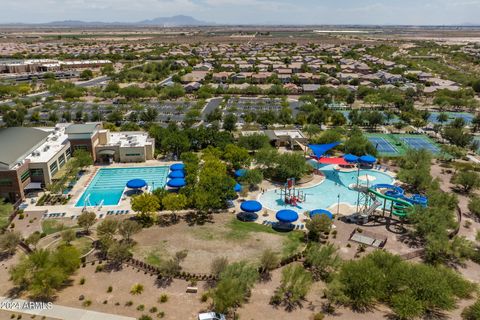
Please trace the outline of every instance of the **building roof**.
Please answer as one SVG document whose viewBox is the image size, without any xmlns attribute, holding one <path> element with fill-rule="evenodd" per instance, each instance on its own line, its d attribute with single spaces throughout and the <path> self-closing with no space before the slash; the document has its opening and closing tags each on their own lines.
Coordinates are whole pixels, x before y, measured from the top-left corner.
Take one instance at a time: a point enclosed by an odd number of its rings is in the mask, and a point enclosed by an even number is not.
<svg viewBox="0 0 480 320">
<path fill-rule="evenodd" d="M 67 127 L 65 131 L 68 134 L 79 134 L 94 133 L 97 129 L 99 125 L 99 123 L 88 123 L 84 124 L 73 124 Z"/>
<path fill-rule="evenodd" d="M 17 162 L 23 157 L 27 156 L 30 152 L 46 140 L 49 134 L 48 132 L 42 130 L 26 127 L 13 127 L 9 128 L 0 129 L 0 164 L 6 166 L 10 167 Z"/>
</svg>

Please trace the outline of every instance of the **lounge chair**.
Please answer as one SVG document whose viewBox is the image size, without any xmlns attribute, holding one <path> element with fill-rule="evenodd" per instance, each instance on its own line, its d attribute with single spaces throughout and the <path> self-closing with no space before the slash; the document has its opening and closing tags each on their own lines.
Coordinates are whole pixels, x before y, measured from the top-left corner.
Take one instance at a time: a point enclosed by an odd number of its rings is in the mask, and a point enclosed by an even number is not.
<svg viewBox="0 0 480 320">
<path fill-rule="evenodd" d="M 100 214 L 99 217 L 99 219 L 103 218 L 103 214 Z"/>
<path fill-rule="evenodd" d="M 126 210 L 125 214 L 129 214 L 130 211 L 128 210 Z"/>
</svg>

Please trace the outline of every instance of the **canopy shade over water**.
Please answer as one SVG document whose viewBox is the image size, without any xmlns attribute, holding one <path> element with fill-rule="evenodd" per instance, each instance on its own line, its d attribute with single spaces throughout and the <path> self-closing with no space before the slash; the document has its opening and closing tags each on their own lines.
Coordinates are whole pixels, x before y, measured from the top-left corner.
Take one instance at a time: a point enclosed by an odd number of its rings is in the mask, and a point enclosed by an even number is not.
<svg viewBox="0 0 480 320">
<path fill-rule="evenodd" d="M 298 220 L 298 216 L 297 212 L 294 211 L 289 209 L 283 209 L 285 210 L 281 210 L 276 213 L 276 219 L 280 221 L 281 222 L 290 223 L 295 221 Z"/>
<path fill-rule="evenodd" d="M 241 186 L 238 182 L 234 187 L 234 191 L 237 192 L 241 192 L 242 190 L 242 184 Z"/>
<path fill-rule="evenodd" d="M 185 169 L 185 165 L 182 163 L 178 163 L 171 165 L 170 168 L 171 171 L 180 171 Z"/>
<path fill-rule="evenodd" d="M 183 171 L 179 170 L 177 171 L 171 171 L 169 175 L 168 176 L 168 177 L 173 179 L 178 178 L 185 178 L 185 175 Z"/>
<path fill-rule="evenodd" d="M 326 164 L 343 165 L 348 165 L 348 162 L 345 161 L 344 158 L 335 158 L 323 157 L 319 159 L 318 158 L 318 162 L 322 164 Z"/>
<path fill-rule="evenodd" d="M 260 202 L 253 200 L 248 200 L 250 201 L 246 201 L 241 204 L 240 209 L 246 212 L 257 212 L 261 210 L 262 208 L 262 206 Z"/>
<path fill-rule="evenodd" d="M 310 211 L 310 218 L 313 218 L 313 216 L 318 215 L 325 215 L 331 220 L 333 219 L 333 215 L 330 211 L 322 209 L 317 209 Z"/>
<path fill-rule="evenodd" d="M 181 178 L 174 178 L 176 179 L 172 179 L 167 182 L 167 186 L 174 188 L 178 188 L 183 187 L 187 184 L 186 183 L 185 179 Z"/>
<path fill-rule="evenodd" d="M 340 142 L 336 142 L 327 144 L 307 145 L 312 151 L 317 158 L 319 158 L 325 154 L 328 151 L 334 148 L 340 144 Z"/>
<path fill-rule="evenodd" d="M 242 177 L 246 174 L 247 170 L 245 169 L 239 169 L 235 171 L 235 176 L 238 177 Z"/>
<path fill-rule="evenodd" d="M 359 158 L 359 162 L 368 164 L 372 164 L 376 162 L 377 160 L 376 158 L 370 155 L 364 155 Z"/>
<path fill-rule="evenodd" d="M 358 162 L 359 158 L 358 156 L 351 154 L 347 154 L 345 155 L 344 156 L 344 160 L 349 163 L 353 163 Z"/>
<path fill-rule="evenodd" d="M 126 185 L 128 188 L 135 189 L 139 189 L 144 187 L 147 186 L 147 182 L 145 180 L 139 179 L 133 179 L 129 181 L 128 181 Z"/>
</svg>

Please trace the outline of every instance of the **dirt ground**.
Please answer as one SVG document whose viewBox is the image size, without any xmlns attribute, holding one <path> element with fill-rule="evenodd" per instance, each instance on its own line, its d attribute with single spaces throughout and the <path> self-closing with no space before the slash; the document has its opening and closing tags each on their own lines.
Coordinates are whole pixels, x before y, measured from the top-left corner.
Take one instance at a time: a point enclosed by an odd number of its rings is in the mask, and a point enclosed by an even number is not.
<svg viewBox="0 0 480 320">
<path fill-rule="evenodd" d="M 250 233 L 242 235 L 235 234 L 227 225 L 234 219 L 234 215 L 229 213 L 214 214 L 212 222 L 199 226 L 189 226 L 184 221 L 169 227 L 153 227 L 143 230 L 133 238 L 137 243 L 135 250 L 135 258 L 146 260 L 150 251 L 154 251 L 159 255 L 165 257 L 173 256 L 178 251 L 187 250 L 188 254 L 182 265 L 185 272 L 206 273 L 210 271 L 211 262 L 217 257 L 226 257 L 230 263 L 242 260 L 256 261 L 261 255 L 264 250 L 268 248 L 281 253 L 283 244 L 286 236 L 260 232 Z"/>
</svg>

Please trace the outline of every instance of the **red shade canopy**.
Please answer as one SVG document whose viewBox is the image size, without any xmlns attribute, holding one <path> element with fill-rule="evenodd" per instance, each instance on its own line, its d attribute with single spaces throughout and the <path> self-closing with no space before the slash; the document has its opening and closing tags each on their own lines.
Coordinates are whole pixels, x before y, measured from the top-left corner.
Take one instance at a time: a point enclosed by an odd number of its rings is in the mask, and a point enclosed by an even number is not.
<svg viewBox="0 0 480 320">
<path fill-rule="evenodd" d="M 325 164 L 343 165 L 349 165 L 349 163 L 344 160 L 343 157 L 336 158 L 332 158 L 322 157 L 316 161 L 318 161 L 318 163 Z"/>
</svg>

